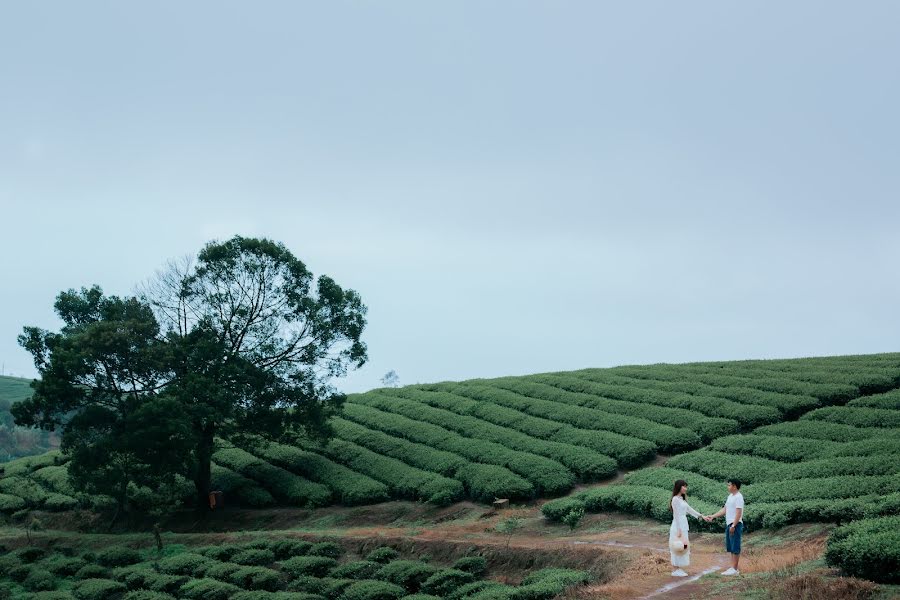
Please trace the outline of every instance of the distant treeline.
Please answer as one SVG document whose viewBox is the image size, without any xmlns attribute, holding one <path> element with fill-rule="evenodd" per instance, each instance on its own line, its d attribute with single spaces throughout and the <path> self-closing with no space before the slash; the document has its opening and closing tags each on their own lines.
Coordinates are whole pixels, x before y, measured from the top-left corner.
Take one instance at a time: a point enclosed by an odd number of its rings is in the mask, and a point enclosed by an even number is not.
<svg viewBox="0 0 900 600">
<path fill-rule="evenodd" d="M 14 403 L 27 398 L 31 396 L 30 380 L 12 377 L 0 376 L 0 462 L 5 462 L 15 458 L 45 453 L 49 450 L 58 446 L 57 436 L 47 431 L 25 428 L 16 426 L 10 408 Z"/>
</svg>

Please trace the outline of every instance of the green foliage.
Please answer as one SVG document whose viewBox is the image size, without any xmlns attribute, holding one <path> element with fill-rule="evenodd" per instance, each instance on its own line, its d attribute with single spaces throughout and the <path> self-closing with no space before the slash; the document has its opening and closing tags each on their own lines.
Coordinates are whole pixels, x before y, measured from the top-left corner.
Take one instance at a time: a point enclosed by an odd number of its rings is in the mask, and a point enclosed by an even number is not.
<svg viewBox="0 0 900 600">
<path fill-rule="evenodd" d="M 848 575 L 865 578 L 884 583 L 900 583 L 900 515 L 882 518 L 862 520 L 842 527 L 834 531 L 828 542 L 826 553 L 826 560 L 830 565 L 838 567 Z"/>
<path fill-rule="evenodd" d="M 270 443 L 258 445 L 257 455 L 284 468 L 294 471 L 326 486 L 333 492 L 335 500 L 341 504 L 349 506 L 381 502 L 389 498 L 389 491 L 386 485 L 372 478 L 352 470 L 321 455 L 283 444 Z M 332 424 L 339 420 L 334 418 Z"/>
<path fill-rule="evenodd" d="M 399 552 L 390 547 L 380 547 L 373 550 L 366 556 L 366 560 L 382 564 L 386 564 L 398 558 L 399 558 Z"/>
<path fill-rule="evenodd" d="M 266 488 L 279 500 L 293 505 L 313 507 L 327 505 L 331 499 L 331 493 L 328 488 L 320 484 L 315 483 L 279 467 L 274 466 L 242 449 L 238 448 L 230 448 L 217 451 L 213 455 L 213 461 L 257 481 Z"/>
<path fill-rule="evenodd" d="M 106 568 L 99 565 L 91 564 L 87 564 L 75 573 L 75 578 L 80 580 L 97 579 L 105 579 L 109 574 L 109 569 Z"/>
<path fill-rule="evenodd" d="M 562 518 L 562 522 L 568 526 L 573 531 L 577 528 L 584 516 L 585 511 L 583 506 L 573 506 Z"/>
<path fill-rule="evenodd" d="M 333 558 L 322 556 L 297 556 L 281 562 L 281 568 L 293 576 L 307 575 L 317 577 L 321 577 L 325 575 L 337 565 L 337 561 Z"/>
<path fill-rule="evenodd" d="M 209 578 L 202 578 L 188 580 L 180 589 L 179 597 L 195 600 L 227 600 L 235 594 L 240 592 L 242 589 L 234 585 Z"/>
<path fill-rule="evenodd" d="M 18 496 L 5 493 L 0 493 L 0 512 L 10 513 L 21 510 L 26 507 L 26 501 L 22 498 Z"/>
<path fill-rule="evenodd" d="M 229 580 L 232 583 L 248 590 L 254 590 L 275 591 L 281 588 L 282 584 L 281 577 L 278 571 L 260 566 L 247 566 L 241 568 L 230 575 Z"/>
<path fill-rule="evenodd" d="M 398 585 L 382 581 L 361 581 L 352 584 L 346 589 L 340 597 L 341 600 L 397 600 L 405 595 L 404 589 Z"/>
<path fill-rule="evenodd" d="M 275 561 L 275 555 L 273 551 L 266 549 L 248 549 L 236 553 L 231 559 L 234 563 L 251 566 L 268 565 Z"/>
<path fill-rule="evenodd" d="M 183 575 L 195 577 L 202 577 L 208 568 L 214 566 L 215 561 L 197 553 L 186 552 L 161 559 L 157 564 L 158 570 L 162 573 L 172 575 Z"/>
<path fill-rule="evenodd" d="M 107 579 L 89 578 L 79 582 L 74 586 L 73 591 L 74 596 L 80 600 L 110 600 L 117 597 L 127 591 L 123 583 Z"/>
<path fill-rule="evenodd" d="M 126 593 L 122 600 L 174 600 L 175 596 L 161 592 L 158 592 L 146 590 L 137 590 Z"/>
<path fill-rule="evenodd" d="M 96 561 L 100 564 L 107 567 L 117 567 L 131 565 L 141 561 L 141 553 L 134 549 L 122 546 L 113 546 L 101 551 L 97 554 Z"/>
<path fill-rule="evenodd" d="M 22 583 L 23 587 L 30 592 L 47 591 L 51 591 L 56 589 L 58 585 L 57 579 L 50 573 L 39 569 L 33 568 L 29 574 Z"/>
<path fill-rule="evenodd" d="M 367 579 L 372 578 L 377 570 L 381 568 L 381 564 L 368 560 L 362 560 L 358 561 L 353 561 L 339 566 L 330 572 L 331 577 L 347 579 Z"/>
<path fill-rule="evenodd" d="M 211 487 L 224 492 L 226 496 L 226 502 L 232 502 L 236 499 L 242 506 L 258 508 L 275 505 L 276 500 L 268 491 L 259 486 L 256 482 L 220 465 L 213 463 L 211 467 Z"/>
<path fill-rule="evenodd" d="M 487 562 L 485 558 L 481 556 L 466 556 L 458 559 L 453 563 L 452 568 L 455 569 L 470 573 L 477 577 L 481 577 L 487 570 Z"/>
<path fill-rule="evenodd" d="M 308 550 L 307 554 L 313 556 L 322 556 L 336 559 L 340 557 L 344 554 L 344 548 L 340 544 L 333 542 L 321 542 L 313 545 Z"/>
<path fill-rule="evenodd" d="M 375 579 L 382 580 L 403 587 L 411 593 L 418 591 L 423 582 L 436 572 L 436 568 L 421 561 L 409 560 L 401 560 L 395 560 L 382 567 L 375 575 Z"/>
<path fill-rule="evenodd" d="M 295 556 L 299 556 L 307 554 L 313 543 L 302 540 L 287 538 L 283 538 L 271 542 L 268 547 L 275 555 L 276 560 L 284 560 Z"/>
<path fill-rule="evenodd" d="M 471 583 L 476 576 L 469 572 L 451 568 L 438 571 L 425 580 L 421 587 L 421 592 L 438 596 L 445 596 L 465 584 Z"/>
<path fill-rule="evenodd" d="M 54 555 L 41 561 L 40 566 L 55 575 L 65 577 L 72 576 L 88 563 L 83 558 L 77 557 L 71 557 L 60 555 Z"/>
</svg>

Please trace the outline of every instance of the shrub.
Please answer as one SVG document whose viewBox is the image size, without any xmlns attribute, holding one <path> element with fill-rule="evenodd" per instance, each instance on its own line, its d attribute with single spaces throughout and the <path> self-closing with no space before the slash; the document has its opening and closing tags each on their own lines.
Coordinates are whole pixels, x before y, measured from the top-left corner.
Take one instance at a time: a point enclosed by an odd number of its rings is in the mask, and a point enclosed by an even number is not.
<svg viewBox="0 0 900 600">
<path fill-rule="evenodd" d="M 200 600 L 227 600 L 243 590 L 234 585 L 209 578 L 191 579 L 181 587 L 179 592 L 179 596 L 184 598 Z"/>
<path fill-rule="evenodd" d="M 366 556 L 366 560 L 378 563 L 388 563 L 396 559 L 400 556 L 398 551 L 390 547 L 380 547 L 373 550 Z"/>
<path fill-rule="evenodd" d="M 354 583 L 346 589 L 340 597 L 343 600 L 397 600 L 406 594 L 404 589 L 398 585 L 381 581 L 376 581 L 368 580 Z"/>
<path fill-rule="evenodd" d="M 191 553 L 183 553 L 164 558 L 157 563 L 158 570 L 162 573 L 173 575 L 186 575 L 196 577 L 202 577 L 207 569 L 214 565 L 214 561 L 202 555 Z"/>
<path fill-rule="evenodd" d="M 284 560 L 296 556 L 301 556 L 307 554 L 313 543 L 304 540 L 290 539 L 281 539 L 270 543 L 269 548 L 274 554 L 276 560 Z"/>
<path fill-rule="evenodd" d="M 56 579 L 51 573 L 34 568 L 24 580 L 22 584 L 24 588 L 32 592 L 43 591 L 49 591 L 53 590 L 57 587 L 58 583 Z"/>
<path fill-rule="evenodd" d="M 99 565 L 91 564 L 87 564 L 75 573 L 75 578 L 83 580 L 94 579 L 101 579 L 106 578 L 109 574 L 109 570 L 106 568 Z"/>
<path fill-rule="evenodd" d="M 382 567 L 375 575 L 375 578 L 381 580 L 401 586 L 410 592 L 414 592 L 418 591 L 423 582 L 431 576 L 438 569 L 421 561 L 407 560 L 395 560 Z"/>
<path fill-rule="evenodd" d="M 838 528 L 829 539 L 825 556 L 828 564 L 838 567 L 847 574 L 883 583 L 900 583 L 900 515 L 880 518 L 866 519 Z"/>
<path fill-rule="evenodd" d="M 317 577 L 323 576 L 337 565 L 337 561 L 333 558 L 321 556 L 300 556 L 291 558 L 281 562 L 281 568 L 293 576 L 307 575 Z"/>
<path fill-rule="evenodd" d="M 567 513 L 562 517 L 562 522 L 569 526 L 570 530 L 574 530 L 580 523 L 584 516 L 585 511 L 583 506 L 575 506 Z"/>
<path fill-rule="evenodd" d="M 266 565 L 271 564 L 276 559 L 273 551 L 266 549 L 247 549 L 237 553 L 230 559 L 234 562 L 242 565 L 255 566 Z"/>
<path fill-rule="evenodd" d="M 53 511 L 59 511 L 72 510 L 78 506 L 78 501 L 73 497 L 57 493 L 49 493 L 44 500 L 43 506 L 46 510 Z"/>
<path fill-rule="evenodd" d="M 281 577 L 278 571 L 258 566 L 247 566 L 241 568 L 233 573 L 229 578 L 230 582 L 243 588 L 249 590 L 256 590 L 275 591 L 281 588 Z"/>
<path fill-rule="evenodd" d="M 233 544 L 225 544 L 218 546 L 203 547 L 194 549 L 195 553 L 200 554 L 217 561 L 229 561 L 233 555 L 245 549 L 245 547 Z"/>
<path fill-rule="evenodd" d="M 24 563 L 32 563 L 42 558 L 46 555 L 46 550 L 43 548 L 32 546 L 21 548 L 13 552 L 13 555 L 20 561 Z"/>
<path fill-rule="evenodd" d="M 472 574 L 480 578 L 487 570 L 487 562 L 485 558 L 481 556 L 469 556 L 460 558 L 453 564 L 452 568 Z"/>
<path fill-rule="evenodd" d="M 420 593 L 405 596 L 400 600 L 442 600 L 440 597 L 428 594 Z"/>
<path fill-rule="evenodd" d="M 64 591 L 42 591 L 33 593 L 29 597 L 30 600 L 72 600 L 75 598 L 71 593 Z M 0 588 L 0 598 L 2 598 L 2 588 Z"/>
<path fill-rule="evenodd" d="M 120 546 L 113 546 L 102 551 L 97 555 L 96 562 L 104 566 L 111 567 L 117 567 L 131 565 L 140 562 L 142 559 L 141 554 L 136 550 L 131 548 Z"/>
<path fill-rule="evenodd" d="M 456 569 L 445 569 L 435 573 L 425 580 L 421 587 L 421 592 L 438 596 L 444 596 L 463 585 L 472 582 L 475 576 L 471 573 Z"/>
<path fill-rule="evenodd" d="M 21 583 L 27 578 L 31 575 L 32 569 L 29 565 L 17 565 L 7 570 L 7 576 L 14 581 Z"/>
<path fill-rule="evenodd" d="M 327 505 L 331 499 L 331 491 L 325 486 L 310 481 L 291 472 L 271 464 L 240 448 L 227 448 L 216 452 L 213 456 L 213 460 L 217 463 L 260 482 L 281 500 L 296 505 L 314 507 Z"/>
<path fill-rule="evenodd" d="M 366 579 L 371 578 L 374 574 L 382 565 L 376 562 L 367 560 L 360 560 L 347 563 L 339 566 L 330 572 L 330 577 L 349 579 Z"/>
<path fill-rule="evenodd" d="M 82 581 L 74 586 L 73 590 L 74 596 L 80 600 L 104 600 L 115 597 L 127 591 L 124 584 L 108 579 L 90 578 Z"/>
<path fill-rule="evenodd" d="M 55 575 L 67 577 L 73 575 L 88 563 L 84 559 L 77 557 L 69 557 L 57 555 L 42 561 L 41 566 Z"/>
<path fill-rule="evenodd" d="M 162 574 L 151 572 L 145 576 L 144 585 L 147 589 L 154 591 L 176 594 L 189 579 L 188 577 L 182 576 Z"/>
<path fill-rule="evenodd" d="M 0 512 L 6 512 L 10 513 L 24 509 L 26 506 L 25 500 L 21 497 L 5 493 L 0 493 Z"/>
<path fill-rule="evenodd" d="M 307 554 L 313 556 L 322 556 L 336 559 L 343 555 L 344 549 L 341 545 L 334 542 L 321 542 L 310 547 Z"/>
<path fill-rule="evenodd" d="M 569 513 L 573 509 L 577 507 L 584 508 L 584 503 L 579 496 L 571 496 L 557 499 L 544 503 L 541 507 L 541 512 L 548 521 L 561 522 L 564 516 Z"/>
<path fill-rule="evenodd" d="M 244 568 L 244 566 L 236 563 L 226 562 L 220 562 L 213 565 L 207 569 L 204 575 L 206 577 L 226 581 L 230 581 L 231 576 L 236 572 Z"/>
<path fill-rule="evenodd" d="M 489 580 L 477 580 L 461 586 L 447 595 L 446 600 L 460 600 L 475 594 L 487 588 L 502 585 L 497 582 Z"/>
<path fill-rule="evenodd" d="M 124 596 L 123 600 L 175 600 L 176 597 L 166 593 L 147 590 L 139 590 L 135 591 L 131 591 Z"/>
</svg>

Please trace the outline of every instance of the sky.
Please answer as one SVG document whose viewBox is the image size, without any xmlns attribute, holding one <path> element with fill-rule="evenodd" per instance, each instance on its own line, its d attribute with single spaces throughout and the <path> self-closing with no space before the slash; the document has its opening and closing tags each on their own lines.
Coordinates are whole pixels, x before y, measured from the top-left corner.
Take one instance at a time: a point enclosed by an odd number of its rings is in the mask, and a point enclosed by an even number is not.
<svg viewBox="0 0 900 600">
<path fill-rule="evenodd" d="M 99 283 L 108 293 L 127 294 L 170 259 L 196 253 L 206 242 L 239 234 L 281 240 L 316 274 L 326 274 L 360 293 L 368 308 L 369 363 L 337 384 L 349 392 L 370 389 L 392 368 L 404 384 L 641 363 L 868 353 L 900 350 L 900 68 L 899 5 L 894 2 L 419 2 L 11 2 L 0 5 L 0 359 L 4 374 L 35 375 L 31 359 L 15 342 L 24 325 L 59 328 L 51 306 L 59 291 Z"/>
</svg>

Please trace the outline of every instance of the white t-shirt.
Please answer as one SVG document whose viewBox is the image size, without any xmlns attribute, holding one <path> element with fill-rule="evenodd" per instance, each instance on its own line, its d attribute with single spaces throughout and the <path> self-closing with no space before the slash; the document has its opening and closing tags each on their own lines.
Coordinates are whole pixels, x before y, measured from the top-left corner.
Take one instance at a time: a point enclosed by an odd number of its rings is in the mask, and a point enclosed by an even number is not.
<svg viewBox="0 0 900 600">
<path fill-rule="evenodd" d="M 733 494 L 729 494 L 725 504 L 725 508 L 726 526 L 734 523 L 737 511 L 738 508 L 742 509 L 744 508 L 744 500 L 742 495 L 739 491 Z M 742 511 L 741 523 L 743 519 L 743 510 Z"/>
</svg>

